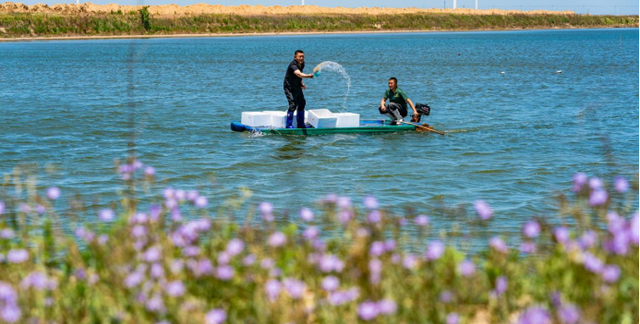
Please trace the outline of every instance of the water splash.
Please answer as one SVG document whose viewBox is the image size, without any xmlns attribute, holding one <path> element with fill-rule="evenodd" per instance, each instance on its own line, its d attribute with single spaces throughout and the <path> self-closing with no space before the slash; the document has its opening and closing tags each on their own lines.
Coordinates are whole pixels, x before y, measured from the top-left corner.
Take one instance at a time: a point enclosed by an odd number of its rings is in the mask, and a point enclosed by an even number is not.
<svg viewBox="0 0 640 324">
<path fill-rule="evenodd" d="M 347 98 L 349 94 L 351 82 L 350 76 L 349 76 L 344 68 L 339 64 L 335 62 L 329 61 L 324 61 L 316 66 L 313 70 L 315 76 L 317 77 L 321 75 L 322 71 L 331 72 L 335 72 L 340 73 L 346 82 L 347 88 L 345 96 L 342 104 L 342 108 L 341 112 L 344 112 L 346 109 L 346 104 Z"/>
</svg>

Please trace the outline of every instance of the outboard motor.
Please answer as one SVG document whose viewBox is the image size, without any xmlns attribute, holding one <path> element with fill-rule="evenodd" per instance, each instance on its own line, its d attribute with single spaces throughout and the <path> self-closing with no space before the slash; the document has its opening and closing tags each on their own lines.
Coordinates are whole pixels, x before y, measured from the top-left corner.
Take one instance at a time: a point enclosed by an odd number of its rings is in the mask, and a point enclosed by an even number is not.
<svg viewBox="0 0 640 324">
<path fill-rule="evenodd" d="M 431 110 L 430 106 L 427 104 L 416 103 L 415 107 L 418 113 L 417 115 L 412 115 L 412 117 L 411 122 L 415 123 L 419 123 L 421 119 L 422 115 L 427 116 L 430 114 L 430 110 Z"/>
</svg>

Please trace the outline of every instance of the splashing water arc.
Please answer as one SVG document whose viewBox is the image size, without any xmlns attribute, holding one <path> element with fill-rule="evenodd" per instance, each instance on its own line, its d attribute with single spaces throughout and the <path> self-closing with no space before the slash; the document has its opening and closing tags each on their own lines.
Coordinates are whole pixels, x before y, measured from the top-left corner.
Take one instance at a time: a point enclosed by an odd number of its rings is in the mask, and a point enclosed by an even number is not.
<svg viewBox="0 0 640 324">
<path fill-rule="evenodd" d="M 342 75 L 346 82 L 347 88 L 345 96 L 342 104 L 342 108 L 341 112 L 344 112 L 346 109 L 346 101 L 349 94 L 351 81 L 349 76 L 344 68 L 339 64 L 335 62 L 329 61 L 324 61 L 319 64 L 313 69 L 314 75 L 319 76 L 321 71 L 337 72 Z"/>
</svg>

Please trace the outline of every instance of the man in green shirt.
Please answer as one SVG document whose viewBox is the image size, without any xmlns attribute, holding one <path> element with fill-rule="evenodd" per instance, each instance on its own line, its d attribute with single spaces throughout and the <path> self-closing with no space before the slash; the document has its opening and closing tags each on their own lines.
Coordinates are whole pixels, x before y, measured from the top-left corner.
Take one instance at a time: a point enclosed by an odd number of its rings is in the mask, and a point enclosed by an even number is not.
<svg viewBox="0 0 640 324">
<path fill-rule="evenodd" d="M 391 118 L 391 125 L 398 125 L 402 124 L 403 118 L 407 116 L 407 102 L 412 109 L 415 115 L 419 115 L 412 101 L 408 97 L 405 92 L 397 87 L 397 80 L 395 77 L 391 77 L 388 81 L 389 89 L 385 93 L 383 99 L 381 100 L 379 109 L 380 113 Z"/>
</svg>

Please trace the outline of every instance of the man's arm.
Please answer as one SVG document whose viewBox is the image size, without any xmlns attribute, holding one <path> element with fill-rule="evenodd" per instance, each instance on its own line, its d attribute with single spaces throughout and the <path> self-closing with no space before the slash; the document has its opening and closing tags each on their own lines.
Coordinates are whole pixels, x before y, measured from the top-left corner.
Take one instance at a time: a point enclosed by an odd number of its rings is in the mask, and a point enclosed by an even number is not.
<svg viewBox="0 0 640 324">
<path fill-rule="evenodd" d="M 294 71 L 294 74 L 300 78 L 313 78 L 313 74 L 306 74 L 302 73 L 299 69 Z"/>
<path fill-rule="evenodd" d="M 383 111 L 387 110 L 386 109 L 385 105 L 386 99 L 387 98 L 383 98 L 380 103 L 380 109 Z"/>
<path fill-rule="evenodd" d="M 414 114 L 417 115 L 418 113 L 412 101 L 408 98 L 407 97 L 407 102 L 413 110 Z"/>
</svg>

